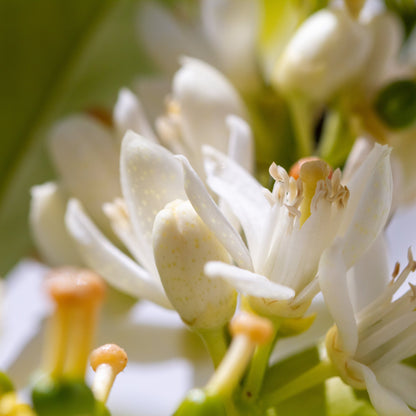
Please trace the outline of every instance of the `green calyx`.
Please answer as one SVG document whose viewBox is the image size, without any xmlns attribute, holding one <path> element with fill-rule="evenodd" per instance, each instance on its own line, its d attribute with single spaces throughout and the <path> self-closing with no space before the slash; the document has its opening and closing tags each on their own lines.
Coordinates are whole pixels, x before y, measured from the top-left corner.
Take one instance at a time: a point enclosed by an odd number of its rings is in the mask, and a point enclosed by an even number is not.
<svg viewBox="0 0 416 416">
<path fill-rule="evenodd" d="M 111 416 L 105 405 L 96 401 L 91 390 L 83 380 L 64 380 L 66 379 L 55 380 L 47 376 L 38 379 L 32 391 L 32 399 L 34 408 L 38 416 Z"/>
<path fill-rule="evenodd" d="M 223 398 L 217 395 L 208 395 L 204 390 L 200 389 L 192 389 L 188 394 L 177 410 L 174 414 L 174 416 L 209 416 L 213 415 L 220 416 L 227 416 L 226 406 Z"/>
</svg>

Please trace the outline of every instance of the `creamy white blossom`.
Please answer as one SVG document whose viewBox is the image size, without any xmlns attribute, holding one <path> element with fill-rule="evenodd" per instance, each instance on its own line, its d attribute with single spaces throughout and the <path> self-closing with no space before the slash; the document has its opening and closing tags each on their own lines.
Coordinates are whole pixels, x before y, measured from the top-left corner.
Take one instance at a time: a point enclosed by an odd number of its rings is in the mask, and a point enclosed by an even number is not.
<svg viewBox="0 0 416 416">
<path fill-rule="evenodd" d="M 352 266 L 376 238 L 387 218 L 391 202 L 391 174 L 388 148 L 377 145 L 346 185 L 341 185 L 341 172 L 335 171 L 329 180 L 327 172 L 320 172 L 323 176 L 313 179 L 313 175 L 305 174 L 305 180 L 290 178 L 284 169 L 274 165 L 271 169 L 275 184 L 272 192 L 267 191 L 250 175 L 224 156 L 212 149 L 206 149 L 212 168 L 208 176 L 208 184 L 229 205 L 240 222 L 245 235 L 253 267 L 246 270 L 218 262 L 208 263 L 205 270 L 209 275 L 226 279 L 243 293 L 250 296 L 250 304 L 259 312 L 272 315 L 293 316 L 302 316 L 312 299 L 319 290 L 318 277 L 319 260 L 324 250 L 329 247 L 337 236 L 343 236 L 345 240 L 344 253 L 348 267 Z M 197 208 L 188 190 L 189 197 L 204 221 L 203 207 Z M 315 181 L 311 188 L 306 182 L 309 178 Z M 310 162 L 312 171 L 317 167 Z"/>
<path fill-rule="evenodd" d="M 400 289 L 411 272 L 415 271 L 416 263 L 409 248 L 408 263 L 401 273 L 397 263 L 390 282 L 386 283 L 388 273 L 386 267 L 380 267 L 385 251 L 379 251 L 368 258 L 365 273 L 361 270 L 357 271 L 354 286 L 347 277 L 343 248 L 344 240 L 340 239 L 322 255 L 320 267 L 320 279 L 322 291 L 330 311 L 335 321 L 335 326 L 327 333 L 326 344 L 329 357 L 338 370 L 343 380 L 354 388 L 367 389 L 372 404 L 380 416 L 394 416 L 415 415 L 415 405 L 414 390 L 416 386 L 416 370 L 401 361 L 416 354 L 416 330 L 415 293 L 413 285 L 399 295 Z M 355 299 L 361 297 L 361 304 L 358 308 Z"/>
</svg>

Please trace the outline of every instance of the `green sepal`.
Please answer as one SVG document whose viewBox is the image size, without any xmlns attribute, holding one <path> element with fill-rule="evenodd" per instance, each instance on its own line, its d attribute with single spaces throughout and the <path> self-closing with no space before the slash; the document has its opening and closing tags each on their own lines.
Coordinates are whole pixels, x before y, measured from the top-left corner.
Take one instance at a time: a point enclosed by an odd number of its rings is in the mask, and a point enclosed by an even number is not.
<svg viewBox="0 0 416 416">
<path fill-rule="evenodd" d="M 188 392 L 188 394 L 174 414 L 174 416 L 210 416 L 214 415 L 219 416 L 227 416 L 225 399 L 217 395 L 210 395 L 201 389 L 193 389 Z"/>
<path fill-rule="evenodd" d="M 375 109 L 378 115 L 386 125 L 393 129 L 400 129 L 405 128 L 416 122 L 416 82 L 409 80 L 400 80 L 391 83 L 382 89 L 375 100 Z"/>
<path fill-rule="evenodd" d="M 48 376 L 42 376 L 36 383 L 32 391 L 32 399 L 34 408 L 38 416 L 95 416 L 93 415 L 107 416 L 109 413 L 96 413 L 96 403 L 91 389 L 87 386 L 83 380 L 55 380 Z"/>
<path fill-rule="evenodd" d="M 0 397 L 7 393 L 8 393 L 15 390 L 12 382 L 8 376 L 8 375 L 3 372 L 0 372 Z"/>
</svg>

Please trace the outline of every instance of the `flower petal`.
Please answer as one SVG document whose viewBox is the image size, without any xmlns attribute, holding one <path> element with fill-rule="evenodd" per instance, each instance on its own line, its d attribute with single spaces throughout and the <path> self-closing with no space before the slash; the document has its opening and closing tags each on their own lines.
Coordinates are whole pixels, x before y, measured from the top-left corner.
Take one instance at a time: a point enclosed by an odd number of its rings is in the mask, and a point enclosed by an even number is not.
<svg viewBox="0 0 416 416">
<path fill-rule="evenodd" d="M 213 49 L 218 56 L 221 68 L 234 82 L 242 88 L 247 89 L 256 85 L 258 75 L 257 60 L 257 41 L 260 22 L 261 9 L 260 2 L 253 0 L 206 0 L 202 2 L 202 19 L 204 31 Z"/>
<path fill-rule="evenodd" d="M 118 99 L 114 108 L 113 116 L 114 120 L 120 140 L 120 142 L 127 130 L 132 130 L 137 133 L 142 135 L 148 139 L 156 142 L 158 141 L 154 132 L 144 112 L 142 105 L 137 96 L 128 89 L 124 88 L 119 91 Z"/>
<path fill-rule="evenodd" d="M 205 267 L 205 274 L 212 278 L 220 278 L 225 280 L 243 294 L 263 298 L 281 300 L 290 300 L 295 296 L 295 292 L 290 288 L 272 282 L 263 276 L 222 262 L 208 262 Z"/>
<path fill-rule="evenodd" d="M 70 200 L 66 216 L 66 224 L 84 259 L 87 265 L 93 269 L 103 277 L 109 284 L 122 291 L 136 297 L 143 297 L 169 309 L 170 305 L 164 293 L 160 282 L 153 278 L 149 273 L 111 244 L 97 228 L 83 210 L 79 201 L 75 200 Z"/>
<path fill-rule="evenodd" d="M 356 262 L 353 268 L 348 271 L 348 279 L 351 283 L 351 298 L 356 314 L 383 293 L 390 279 L 387 249 L 386 243 L 383 236 L 379 235 L 374 242 L 362 257 Z"/>
<path fill-rule="evenodd" d="M 185 180 L 185 190 L 189 200 L 197 213 L 218 239 L 228 251 L 234 260 L 239 266 L 252 271 L 252 263 L 250 255 L 239 234 L 232 226 L 221 212 L 218 207 L 212 199 L 201 180 L 192 168 L 187 159 L 182 156 L 176 156 L 182 163 Z"/>
<path fill-rule="evenodd" d="M 365 381 L 367 389 L 371 402 L 379 416 L 412 416 L 416 415 L 416 412 L 412 411 L 398 395 L 381 385 L 374 374 L 369 367 L 359 363 L 354 363 L 361 371 Z"/>
<path fill-rule="evenodd" d="M 139 11 L 138 33 L 140 43 L 144 44 L 146 50 L 149 54 L 154 62 L 166 73 L 171 74 L 178 68 L 178 57 L 185 54 L 207 60 L 212 62 L 212 55 L 201 33 L 198 32 L 196 27 L 186 26 L 184 21 L 178 22 L 167 9 L 153 1 L 144 1 Z"/>
<path fill-rule="evenodd" d="M 319 279 L 321 288 L 325 301 L 338 329 L 343 349 L 346 353 L 354 354 L 358 343 L 358 330 L 350 297 L 347 282 L 346 268 L 342 254 L 343 244 L 343 240 L 337 240 L 334 244 L 323 252 L 319 266 Z"/>
<path fill-rule="evenodd" d="M 244 105 L 236 90 L 222 74 L 208 64 L 193 58 L 183 58 L 182 67 L 175 75 L 173 82 L 173 99 L 177 101 L 180 107 L 184 139 L 190 149 L 194 149 L 194 153 L 200 153 L 200 149 L 203 144 L 208 144 L 226 153 L 228 145 L 229 132 L 226 123 L 226 117 L 233 114 L 244 118 L 245 110 Z"/>
<path fill-rule="evenodd" d="M 152 246 L 152 232 L 153 224 L 156 214 L 168 203 L 176 199 L 187 199 L 184 189 L 183 180 L 183 173 L 180 164 L 168 150 L 128 130 L 123 140 L 121 155 L 121 183 L 127 208 L 136 238 L 142 256 L 140 260 L 143 266 L 152 273 L 157 273 L 154 261 Z"/>
<path fill-rule="evenodd" d="M 254 171 L 254 141 L 250 127 L 246 121 L 236 116 L 231 115 L 226 118 L 226 123 L 230 131 L 228 151 L 228 156 L 238 164 L 251 173 Z"/>
<path fill-rule="evenodd" d="M 377 377 L 382 384 L 402 398 L 410 407 L 416 408 L 416 398 L 415 394 L 416 388 L 416 369 L 404 364 L 395 364 L 388 367 L 377 373 Z"/>
<path fill-rule="evenodd" d="M 31 188 L 31 200 L 29 220 L 33 238 L 42 257 L 49 265 L 55 267 L 69 264 L 75 266 L 84 264 L 82 259 L 76 249 L 72 240 L 65 227 L 64 219 L 67 200 L 62 191 L 56 183 L 51 182 L 36 186 Z"/>
<path fill-rule="evenodd" d="M 203 147 L 204 155 L 206 159 L 207 183 L 214 192 L 227 203 L 242 225 L 247 241 L 248 246 L 253 259 L 258 258 L 261 239 L 264 231 L 263 226 L 270 214 L 270 205 L 264 194 L 264 188 L 244 169 L 220 152 L 213 148 L 209 147 Z"/>
<path fill-rule="evenodd" d="M 341 230 L 345 230 L 344 241 L 345 239 L 344 256 L 347 269 L 351 267 L 358 259 L 370 246 L 376 238 L 384 225 L 388 217 L 391 205 L 392 197 L 392 178 L 390 162 L 389 158 L 390 150 L 387 146 L 381 146 L 376 144 L 366 160 L 357 171 L 356 174 L 348 184 L 350 191 L 350 198 L 347 204 L 345 215 Z"/>
<path fill-rule="evenodd" d="M 111 201 L 121 195 L 119 180 L 119 152 L 109 131 L 102 125 L 90 117 L 78 115 L 66 119 L 55 125 L 50 136 L 50 149 L 57 171 L 60 175 L 64 186 L 69 194 L 81 200 L 88 212 L 101 229 L 110 230 L 108 222 L 101 208 L 104 202 Z"/>
</svg>

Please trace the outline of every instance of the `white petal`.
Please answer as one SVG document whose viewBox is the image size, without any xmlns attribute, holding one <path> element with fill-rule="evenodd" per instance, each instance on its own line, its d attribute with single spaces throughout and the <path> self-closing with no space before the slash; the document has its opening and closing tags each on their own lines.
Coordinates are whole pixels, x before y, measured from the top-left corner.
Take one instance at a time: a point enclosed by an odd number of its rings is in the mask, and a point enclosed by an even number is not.
<svg viewBox="0 0 416 416">
<path fill-rule="evenodd" d="M 319 279 L 321 288 L 325 301 L 338 329 L 343 349 L 346 353 L 353 355 L 357 347 L 358 341 L 358 330 L 351 301 L 349 295 L 349 291 L 347 283 L 346 268 L 342 254 L 342 241 L 337 240 L 333 245 L 324 251 L 319 266 Z"/>
<path fill-rule="evenodd" d="M 204 59 L 210 60 L 211 54 L 207 44 L 204 40 L 201 33 L 198 32 L 196 27 L 186 26 L 184 21 L 178 22 L 174 17 L 167 9 L 153 1 L 144 1 L 139 11 L 138 22 L 137 28 L 138 28 L 139 41 L 143 43 L 150 56 L 161 69 L 169 74 L 173 73 L 178 67 L 178 58 L 184 54 Z"/>
<path fill-rule="evenodd" d="M 124 88 L 119 91 L 118 99 L 114 108 L 114 112 L 113 116 L 120 142 L 127 130 L 132 130 L 152 141 L 157 142 L 156 136 L 144 112 L 142 105 L 137 96 L 128 89 Z"/>
<path fill-rule="evenodd" d="M 50 147 L 53 160 L 57 170 L 61 177 L 64 186 L 70 195 L 80 199 L 89 213 L 102 229 L 109 230 L 108 222 L 101 208 L 104 202 L 111 201 L 121 195 L 119 179 L 119 152 L 109 131 L 104 126 L 87 116 L 73 116 L 57 124 L 53 129 L 50 136 Z"/>
<path fill-rule="evenodd" d="M 414 416 L 416 413 L 410 409 L 400 397 L 390 390 L 381 385 L 370 368 L 362 364 L 356 363 L 356 364 L 360 369 L 365 380 L 367 389 L 371 402 L 379 416 Z"/>
<path fill-rule="evenodd" d="M 253 0 L 206 0 L 202 2 L 202 20 L 205 33 L 213 49 L 217 54 L 221 68 L 241 89 L 248 89 L 256 85 L 257 77 L 257 45 L 261 11 L 260 2 Z"/>
<path fill-rule="evenodd" d="M 205 267 L 205 272 L 207 276 L 214 278 L 220 278 L 225 280 L 243 294 L 263 298 L 281 300 L 290 300 L 295 296 L 295 292 L 290 288 L 272 282 L 263 276 L 222 262 L 208 262 Z"/>
<path fill-rule="evenodd" d="M 375 241 L 361 258 L 356 263 L 353 268 L 348 271 L 348 279 L 351 285 L 352 302 L 356 313 L 357 313 L 383 293 L 390 279 L 387 248 L 384 237 L 380 234 Z"/>
<path fill-rule="evenodd" d="M 156 273 L 154 262 L 152 246 L 152 230 L 155 217 L 160 210 L 168 203 L 176 199 L 187 199 L 183 187 L 183 172 L 180 164 L 168 150 L 130 131 L 128 131 L 123 139 L 121 155 L 121 181 L 123 193 L 138 245 L 142 254 L 141 263 L 149 271 Z"/>
<path fill-rule="evenodd" d="M 171 88 L 171 79 L 166 77 L 153 75 L 149 77 L 142 75 L 134 81 L 132 89 L 145 105 L 146 114 L 152 126 L 154 124 L 156 119 L 160 116 L 165 113 L 165 99 L 170 94 Z"/>
<path fill-rule="evenodd" d="M 42 185 L 35 186 L 31 188 L 31 200 L 29 220 L 33 238 L 42 257 L 48 264 L 54 267 L 65 265 L 71 265 L 75 266 L 84 264 L 71 238 L 66 229 L 64 221 L 67 199 L 56 183 L 49 182 Z"/>
<path fill-rule="evenodd" d="M 66 224 L 74 240 L 78 245 L 79 250 L 87 265 L 93 269 L 98 273 L 111 285 L 121 291 L 137 297 L 143 297 L 164 307 L 171 307 L 164 293 L 160 283 L 153 279 L 149 273 L 111 244 L 95 226 L 85 213 L 82 208 L 79 202 L 75 200 L 70 200 L 66 216 Z"/>
<path fill-rule="evenodd" d="M 228 150 L 228 140 L 229 134 L 225 119 L 229 114 L 244 117 L 245 112 L 244 105 L 237 92 L 225 77 L 215 69 L 204 62 L 192 58 L 184 58 L 182 67 L 175 75 L 173 82 L 173 98 L 178 102 L 181 113 L 184 138 L 189 148 L 200 153 L 200 147 L 204 144 L 208 144 L 224 152 Z"/>
<path fill-rule="evenodd" d="M 367 24 L 373 39 L 373 43 L 371 51 L 367 60 L 366 69 L 360 81 L 367 93 L 371 94 L 383 84 L 387 82 L 386 78 L 391 74 L 393 64 L 399 61 L 399 53 L 403 44 L 404 34 L 403 27 L 398 17 L 392 13 L 388 12 L 376 13 Z"/>
<path fill-rule="evenodd" d="M 182 162 L 185 178 L 185 190 L 188 197 L 195 210 L 208 227 L 215 235 L 228 251 L 236 263 L 241 267 L 252 270 L 252 263 L 249 253 L 240 236 L 236 230 L 232 226 L 221 212 L 218 207 L 212 199 L 201 180 L 192 168 L 186 158 L 179 156 L 175 156 Z"/>
<path fill-rule="evenodd" d="M 250 127 L 246 121 L 236 116 L 230 116 L 225 119 L 230 132 L 228 152 L 228 156 L 238 164 L 247 170 L 248 172 L 253 173 L 254 169 L 254 141 Z"/>
<path fill-rule="evenodd" d="M 247 241 L 248 246 L 252 255 L 253 259 L 257 258 L 260 247 L 261 238 L 264 232 L 264 227 L 270 214 L 270 205 L 264 195 L 264 188 L 244 169 L 220 152 L 210 147 L 203 147 L 204 155 L 206 159 L 207 177 L 207 182 L 211 189 L 221 197 L 226 202 L 237 217 L 243 228 Z"/>
<path fill-rule="evenodd" d="M 410 407 L 416 408 L 416 397 L 415 393 L 416 389 L 416 369 L 404 364 L 395 364 L 388 367 L 377 373 L 377 377 L 384 386 L 385 386 L 401 397 Z"/>
<path fill-rule="evenodd" d="M 389 157 L 390 151 L 388 147 L 376 144 L 374 148 L 356 174 L 348 184 L 351 195 L 346 207 L 345 218 L 342 227 L 347 228 L 344 236 L 345 242 L 344 252 L 345 262 L 348 268 L 352 266 L 358 259 L 370 246 L 376 238 L 387 220 L 390 210 L 392 198 L 392 177 Z"/>
</svg>

